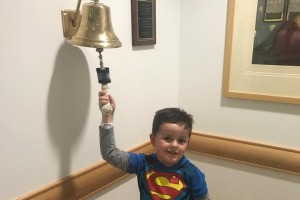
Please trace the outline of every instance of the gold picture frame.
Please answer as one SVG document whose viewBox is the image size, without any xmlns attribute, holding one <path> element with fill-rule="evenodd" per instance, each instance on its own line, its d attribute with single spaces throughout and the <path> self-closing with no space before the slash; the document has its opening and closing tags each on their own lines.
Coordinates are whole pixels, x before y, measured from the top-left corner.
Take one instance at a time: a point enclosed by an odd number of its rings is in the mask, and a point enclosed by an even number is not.
<svg viewBox="0 0 300 200">
<path fill-rule="evenodd" d="M 285 103 L 300 104 L 300 66 L 279 64 L 270 62 L 270 64 L 260 63 L 254 63 L 256 31 L 256 22 L 258 15 L 257 13 L 259 9 L 258 4 L 260 0 L 228 0 L 228 9 L 225 52 L 223 84 L 223 95 L 227 97 L 256 100 L 276 102 Z M 271 24 L 267 24 L 270 29 L 275 27 Z M 280 24 L 285 22 L 276 22 Z"/>
</svg>

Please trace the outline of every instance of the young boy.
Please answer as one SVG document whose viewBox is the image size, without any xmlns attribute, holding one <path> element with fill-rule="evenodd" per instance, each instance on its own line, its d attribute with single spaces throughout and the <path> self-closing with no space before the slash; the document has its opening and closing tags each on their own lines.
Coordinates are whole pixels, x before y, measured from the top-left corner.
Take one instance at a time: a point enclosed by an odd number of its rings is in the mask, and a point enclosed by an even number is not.
<svg viewBox="0 0 300 200">
<path fill-rule="evenodd" d="M 192 116 L 179 108 L 166 108 L 156 112 L 153 122 L 152 131 L 150 135 L 150 141 L 155 148 L 157 153 L 148 155 L 142 154 L 136 154 L 120 150 L 115 146 L 115 142 L 113 124 L 113 119 L 114 113 L 108 114 L 102 112 L 102 122 L 100 126 L 100 146 L 103 159 L 114 166 L 129 173 L 135 173 L 137 176 L 141 200 L 161 200 L 165 199 L 178 200 L 210 200 L 204 174 L 184 156 L 188 144 L 190 140 L 192 128 L 193 120 Z M 116 104 L 111 95 L 106 95 L 105 91 L 99 91 L 99 105 L 100 109 L 109 102 L 114 112 Z"/>
</svg>

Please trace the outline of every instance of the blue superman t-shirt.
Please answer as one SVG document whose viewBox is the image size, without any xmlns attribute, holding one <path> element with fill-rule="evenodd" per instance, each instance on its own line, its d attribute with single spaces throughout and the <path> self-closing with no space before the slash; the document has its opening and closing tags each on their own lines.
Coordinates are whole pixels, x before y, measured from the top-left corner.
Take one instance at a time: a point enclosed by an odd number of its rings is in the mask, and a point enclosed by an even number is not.
<svg viewBox="0 0 300 200">
<path fill-rule="evenodd" d="M 191 200 L 197 198 L 202 197 L 207 195 L 208 191 L 205 179 L 205 175 L 184 156 L 177 164 L 171 167 L 165 167 L 157 158 L 157 154 L 149 154 L 151 155 L 129 153 L 130 157 L 130 164 L 128 172 L 137 174 L 138 183 L 140 192 L 140 200 L 162 200 L 166 199 L 171 200 Z"/>
</svg>

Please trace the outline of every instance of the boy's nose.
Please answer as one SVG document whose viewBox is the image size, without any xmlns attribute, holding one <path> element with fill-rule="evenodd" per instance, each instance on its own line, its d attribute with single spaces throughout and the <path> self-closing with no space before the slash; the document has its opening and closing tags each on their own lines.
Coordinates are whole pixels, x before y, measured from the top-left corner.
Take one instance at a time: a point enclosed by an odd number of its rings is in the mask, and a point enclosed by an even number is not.
<svg viewBox="0 0 300 200">
<path fill-rule="evenodd" d="M 171 143 L 171 147 L 177 147 L 178 146 L 178 142 L 175 140 Z"/>
</svg>

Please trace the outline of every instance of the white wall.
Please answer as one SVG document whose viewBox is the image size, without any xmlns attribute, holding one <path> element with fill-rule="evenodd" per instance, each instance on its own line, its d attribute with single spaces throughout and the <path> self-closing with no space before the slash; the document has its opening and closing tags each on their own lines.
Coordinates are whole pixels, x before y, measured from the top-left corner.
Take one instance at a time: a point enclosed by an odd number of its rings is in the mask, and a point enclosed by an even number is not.
<svg viewBox="0 0 300 200">
<path fill-rule="evenodd" d="M 100 117 L 97 105 L 97 94 L 99 89 L 95 69 L 98 65 L 98 56 L 94 49 L 77 47 L 73 47 L 65 43 L 62 33 L 60 13 L 60 9 L 75 8 L 77 2 L 69 0 L 56 2 L 49 1 L 5 1 L 0 16 L 0 89 L 1 93 L 0 108 L 0 129 L 1 135 L 0 146 L 1 166 L 0 199 L 12 199 L 93 164 L 103 159 L 99 155 L 98 128 Z M 153 113 L 159 108 L 179 105 L 195 115 L 195 130 L 218 135 L 300 149 L 299 122 L 300 106 L 225 98 L 221 96 L 227 6 L 227 0 L 211 0 L 207 1 L 189 0 L 157 0 L 157 44 L 152 48 L 131 48 L 130 1 L 119 0 L 109 1 L 101 1 L 110 6 L 114 30 L 123 44 L 122 48 L 105 50 L 103 54 L 105 66 L 110 67 L 112 82 L 110 86 L 118 104 L 116 116 L 116 136 L 119 147 L 126 149 L 148 140 Z M 188 155 L 206 174 L 212 199 L 230 200 L 237 199 L 249 200 L 258 199 L 298 199 L 300 182 L 299 177 L 201 156 Z M 95 199 L 113 199 L 120 191 L 136 188 L 134 195 L 138 196 L 135 179 L 130 177 L 126 183 L 115 186 L 95 196 Z"/>
<path fill-rule="evenodd" d="M 300 105 L 274 103 L 258 101 L 227 98 L 221 95 L 222 84 L 226 21 L 227 13 L 227 0 L 212 0 L 208 1 L 186 0 L 181 2 L 181 23 L 180 64 L 179 101 L 180 105 L 190 110 L 194 113 L 196 122 L 195 129 L 201 131 L 243 139 L 283 146 L 296 149 L 300 149 L 300 140 L 298 123 L 300 119 Z"/>
<path fill-rule="evenodd" d="M 300 115 L 300 105 L 294 105 L 226 98 L 221 95 L 224 53 L 227 6 L 227 0 L 213 0 L 207 1 L 189 0 L 181 1 L 181 21 L 180 28 L 181 32 L 180 51 L 179 105 L 194 114 L 195 122 L 194 130 L 200 132 L 268 144 L 296 149 L 300 150 L 300 129 L 299 125 Z M 206 174 L 212 199 L 229 200 L 235 199 L 250 200 L 257 199 L 261 200 L 300 199 L 300 177 L 287 174 L 234 163 L 216 159 L 191 155 L 193 160 Z"/>
<path fill-rule="evenodd" d="M 97 101 L 97 95 L 100 87 L 97 80 L 96 69 L 99 65 L 98 55 L 94 49 L 81 47 L 72 47 L 63 39 L 60 9 L 75 9 L 77 2 L 73 0 L 55 1 L 45 1 L 6 1 L 1 3 L 3 8 L 0 14 L 0 89 L 1 93 L 0 106 L 0 150 L 1 164 L 0 199 L 12 199 L 36 189 L 98 162 L 102 160 L 99 152 L 98 129 L 100 118 Z M 103 54 L 104 64 L 110 68 L 112 81 L 110 85 L 111 91 L 117 102 L 116 120 L 117 142 L 121 148 L 127 149 L 148 140 L 153 114 L 159 108 L 178 105 L 179 37 L 179 1 L 171 0 L 157 1 L 157 44 L 154 48 L 144 47 L 133 48 L 131 44 L 131 16 L 130 1 L 119 0 L 109 1 L 102 1 L 111 8 L 112 21 L 115 32 L 123 44 L 122 48 L 105 50 Z"/>
</svg>

